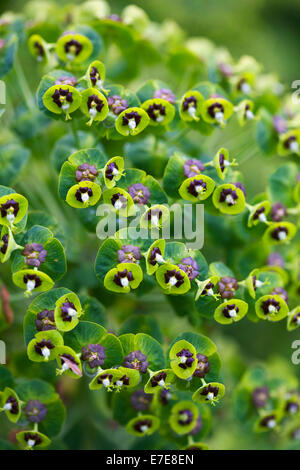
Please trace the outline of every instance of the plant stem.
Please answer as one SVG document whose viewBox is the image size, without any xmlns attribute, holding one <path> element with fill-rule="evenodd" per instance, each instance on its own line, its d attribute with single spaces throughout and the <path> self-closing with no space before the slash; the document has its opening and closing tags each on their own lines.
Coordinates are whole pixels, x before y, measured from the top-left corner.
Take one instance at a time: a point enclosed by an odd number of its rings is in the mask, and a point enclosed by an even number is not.
<svg viewBox="0 0 300 470">
<path fill-rule="evenodd" d="M 72 130 L 76 145 L 76 147 L 77 147 L 79 151 L 80 149 L 80 142 L 78 134 L 74 120 L 72 120 L 71 123 Z"/>
</svg>

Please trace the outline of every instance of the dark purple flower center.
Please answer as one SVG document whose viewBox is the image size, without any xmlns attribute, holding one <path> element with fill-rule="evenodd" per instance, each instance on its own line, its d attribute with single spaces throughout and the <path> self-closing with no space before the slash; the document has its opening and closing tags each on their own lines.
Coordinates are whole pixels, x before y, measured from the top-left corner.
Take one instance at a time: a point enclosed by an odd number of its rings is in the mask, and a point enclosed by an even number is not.
<svg viewBox="0 0 300 470">
<path fill-rule="evenodd" d="M 124 375 L 120 378 L 119 377 L 115 383 L 114 381 L 114 385 L 117 386 L 129 386 L 130 384 L 130 378 L 128 376 Z"/>
<path fill-rule="evenodd" d="M 55 347 L 51 341 L 43 339 L 42 341 L 36 343 L 34 347 L 37 354 L 44 356 L 43 352 L 44 348 L 47 348 L 49 350 L 54 349 Z"/>
<path fill-rule="evenodd" d="M 141 120 L 141 116 L 136 111 L 132 111 L 132 112 L 125 113 L 123 117 L 122 118 L 122 122 L 123 126 L 127 126 L 131 120 L 134 120 L 137 127 Z"/>
<path fill-rule="evenodd" d="M 215 286 L 212 282 L 208 282 L 208 283 L 203 290 L 201 294 L 202 295 L 204 296 L 208 294 L 208 290 L 209 291 L 213 290 Z"/>
<path fill-rule="evenodd" d="M 113 376 L 112 374 L 102 374 L 99 378 L 98 376 L 97 382 L 99 385 L 103 384 L 104 381 L 105 384 L 109 382 L 109 384 L 112 380 Z"/>
<path fill-rule="evenodd" d="M 266 427 L 271 428 L 275 427 L 276 423 L 276 416 L 274 415 L 270 415 L 265 417 L 260 421 L 260 425 L 263 427 Z"/>
<path fill-rule="evenodd" d="M 152 426 L 152 421 L 148 419 L 143 419 L 145 420 L 141 420 L 135 423 L 134 426 L 135 431 L 136 431 L 142 434 L 148 431 Z"/>
<path fill-rule="evenodd" d="M 66 43 L 64 46 L 65 52 L 73 55 L 78 56 L 82 50 L 83 47 L 81 43 L 74 39 L 69 40 L 71 41 L 66 42 Z"/>
<path fill-rule="evenodd" d="M 34 46 L 35 49 L 38 56 L 42 57 L 46 54 L 45 53 L 44 49 L 41 43 L 37 41 L 35 41 Z"/>
<path fill-rule="evenodd" d="M 195 108 L 197 107 L 197 98 L 196 100 L 195 96 L 191 96 L 186 98 L 185 99 L 182 104 L 182 107 L 183 111 L 187 111 L 189 108 L 191 106 Z"/>
<path fill-rule="evenodd" d="M 120 193 L 116 193 L 112 196 L 111 201 L 112 204 L 117 210 L 121 209 L 126 208 L 127 204 L 127 198 L 123 195 Z"/>
<path fill-rule="evenodd" d="M 265 213 L 265 207 L 262 207 L 258 208 L 255 212 L 253 216 L 253 220 L 255 220 L 259 219 L 260 216 Z"/>
<path fill-rule="evenodd" d="M 55 330 L 56 328 L 54 314 L 54 310 L 50 310 L 44 309 L 44 310 L 38 313 L 35 323 L 36 323 L 36 327 L 38 331 L 42 331 Z"/>
<path fill-rule="evenodd" d="M 100 113 L 104 105 L 104 102 L 98 96 L 93 94 L 88 97 L 87 104 L 88 109 L 95 109 Z"/>
<path fill-rule="evenodd" d="M 119 171 L 117 164 L 114 162 L 113 162 L 108 165 L 107 165 L 105 173 L 105 177 L 111 181 L 113 180 L 114 176 L 118 175 Z"/>
<path fill-rule="evenodd" d="M 0 250 L 3 255 L 7 254 L 5 253 L 7 252 L 9 239 L 8 234 L 4 234 L 0 242 Z"/>
<path fill-rule="evenodd" d="M 224 201 L 228 206 L 232 206 L 237 203 L 238 196 L 235 190 L 234 190 L 230 188 L 227 188 L 222 190 L 220 196 L 219 201 L 223 203 Z"/>
<path fill-rule="evenodd" d="M 189 425 L 193 420 L 193 415 L 192 411 L 188 409 L 184 409 L 179 411 L 179 416 L 178 423 L 183 426 Z"/>
<path fill-rule="evenodd" d="M 187 349 L 183 349 L 175 355 L 180 359 L 180 361 L 178 365 L 181 368 L 185 370 L 189 367 L 191 367 L 194 361 L 193 353 L 192 353 Z"/>
<path fill-rule="evenodd" d="M 222 104 L 217 102 L 214 103 L 208 107 L 207 111 L 209 115 L 213 118 L 215 118 L 216 113 L 224 113 L 224 108 Z"/>
<path fill-rule="evenodd" d="M 164 386 L 165 382 L 167 376 L 165 372 L 160 372 L 160 373 L 153 376 L 150 381 L 152 387 L 163 386 Z"/>
<path fill-rule="evenodd" d="M 231 319 L 236 317 L 239 311 L 239 308 L 234 304 L 228 304 L 222 311 L 224 317 Z"/>
<path fill-rule="evenodd" d="M 297 141 L 296 137 L 292 135 L 293 136 L 289 136 L 286 140 L 285 138 L 284 144 L 283 144 L 285 148 L 290 149 L 290 145 L 294 142 L 298 142 Z"/>
<path fill-rule="evenodd" d="M 93 192 L 91 188 L 87 187 L 79 187 L 76 192 L 75 194 L 75 198 L 80 202 L 84 203 L 85 202 L 91 197 L 93 196 Z"/>
<path fill-rule="evenodd" d="M 184 278 L 179 271 L 175 270 L 167 270 L 167 271 L 164 275 L 165 279 L 165 283 L 171 285 L 172 287 L 174 286 L 178 288 L 184 283 Z"/>
<path fill-rule="evenodd" d="M 10 409 L 9 410 L 10 413 L 16 415 L 19 413 L 19 406 L 18 402 L 16 398 L 12 396 L 9 396 L 6 401 L 5 404 L 5 405 L 9 405 Z"/>
<path fill-rule="evenodd" d="M 201 394 L 203 396 L 209 396 L 207 395 L 212 394 L 214 399 L 218 394 L 219 392 L 219 388 L 217 387 L 211 386 L 213 385 L 209 385 L 207 386 L 206 386 L 202 389 Z M 206 399 L 209 400 L 209 397 Z"/>
<path fill-rule="evenodd" d="M 187 189 L 188 192 L 195 197 L 197 197 L 205 192 L 207 188 L 207 185 L 205 181 L 201 179 L 202 180 L 198 180 L 196 179 L 192 181 L 191 182 Z"/>
<path fill-rule="evenodd" d="M 26 442 L 34 441 L 34 446 L 40 445 L 42 442 L 42 440 L 40 436 L 34 433 L 25 433 L 24 438 Z"/>
<path fill-rule="evenodd" d="M 272 313 L 275 314 L 279 312 L 280 310 L 280 303 L 274 299 L 267 299 L 261 303 L 261 308 L 263 311 L 265 315 L 272 314 Z"/>
<path fill-rule="evenodd" d="M 122 271 L 118 271 L 118 273 L 114 275 L 114 279 L 113 279 L 115 283 L 116 284 L 121 287 L 126 287 L 130 284 L 128 283 L 134 280 L 134 278 L 131 272 L 126 269 Z"/>
<path fill-rule="evenodd" d="M 19 203 L 17 202 L 13 199 L 10 199 L 1 205 L 0 209 L 2 218 L 6 217 L 9 214 L 13 214 L 15 218 L 16 217 L 19 211 Z"/>
<path fill-rule="evenodd" d="M 157 254 L 160 258 L 162 256 L 161 249 L 160 251 L 159 247 L 154 247 L 151 251 L 149 259 L 149 263 L 153 266 L 155 266 L 157 263 L 157 258 L 156 260 Z"/>
<path fill-rule="evenodd" d="M 73 99 L 72 92 L 68 90 L 70 89 L 65 89 L 59 88 L 61 89 L 56 89 L 53 95 L 52 96 L 53 102 L 60 108 L 62 108 L 64 102 L 71 103 L 73 102 Z"/>
<path fill-rule="evenodd" d="M 287 238 L 288 233 L 288 229 L 284 226 L 277 226 L 271 233 L 271 237 L 276 240 L 279 241 L 281 241 Z"/>
<path fill-rule="evenodd" d="M 159 122 L 161 118 L 162 117 L 166 116 L 166 111 L 165 106 L 161 105 L 163 104 L 154 103 L 148 106 L 147 112 L 149 116 L 152 120 L 156 122 L 157 121 Z"/>
<path fill-rule="evenodd" d="M 101 77 L 100 74 L 98 70 L 94 65 L 91 69 L 90 74 L 90 79 L 93 85 L 95 86 L 100 79 L 101 81 Z"/>
<path fill-rule="evenodd" d="M 61 316 L 62 320 L 67 322 L 71 322 L 72 320 L 78 313 L 76 309 L 75 305 L 66 298 L 66 301 L 62 304 L 61 309 Z"/>
<path fill-rule="evenodd" d="M 36 275 L 34 274 L 26 274 L 25 276 L 24 274 L 23 280 L 24 284 L 28 285 L 26 284 L 30 281 L 32 281 L 34 284 L 34 288 L 38 288 L 42 283 L 41 279 Z"/>
</svg>

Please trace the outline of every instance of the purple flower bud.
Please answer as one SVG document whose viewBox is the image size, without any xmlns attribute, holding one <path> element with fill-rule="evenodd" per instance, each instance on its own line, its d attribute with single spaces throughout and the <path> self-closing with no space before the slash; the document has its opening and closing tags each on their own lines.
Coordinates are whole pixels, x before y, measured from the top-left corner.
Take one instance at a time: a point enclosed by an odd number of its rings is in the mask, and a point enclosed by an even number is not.
<svg viewBox="0 0 300 470">
<path fill-rule="evenodd" d="M 193 159 L 188 159 L 184 164 L 184 176 L 188 178 L 199 175 L 201 172 L 205 170 L 204 164 L 203 164 L 201 160 Z"/>
<path fill-rule="evenodd" d="M 153 394 L 146 394 L 142 389 L 140 390 L 136 390 L 132 395 L 130 400 L 133 407 L 138 411 L 147 411 L 149 408 L 153 398 Z"/>
<path fill-rule="evenodd" d="M 285 206 L 281 203 L 279 202 L 272 205 L 271 214 L 272 221 L 279 222 L 287 215 L 287 211 Z"/>
<path fill-rule="evenodd" d="M 94 344 L 88 343 L 87 347 L 82 347 L 82 353 L 81 358 L 83 361 L 87 361 L 91 369 L 92 368 L 98 367 L 103 365 L 106 358 L 105 349 L 104 347 L 99 344 Z"/>
<path fill-rule="evenodd" d="M 134 263 L 139 260 L 141 259 L 141 255 L 140 248 L 133 245 L 123 245 L 121 249 L 122 250 L 118 250 L 118 259 L 119 263 L 127 262 Z"/>
<path fill-rule="evenodd" d="M 115 115 L 118 115 L 126 109 L 128 108 L 128 102 L 120 96 L 116 95 L 112 95 L 114 96 L 109 96 L 107 99 L 108 105 L 111 109 Z"/>
<path fill-rule="evenodd" d="M 147 359 L 147 356 L 143 354 L 140 350 L 136 350 L 138 351 L 131 351 L 124 359 L 123 366 L 129 368 L 134 369 L 139 371 L 142 373 L 146 373 L 149 366 L 149 363 Z"/>
<path fill-rule="evenodd" d="M 265 406 L 268 400 L 269 396 L 269 391 L 268 387 L 258 387 L 253 391 L 252 396 L 253 403 L 254 403 L 256 407 L 260 408 Z"/>
<path fill-rule="evenodd" d="M 275 252 L 274 252 L 270 254 L 267 260 L 267 265 L 272 266 L 284 267 L 284 260 L 280 254 Z"/>
<path fill-rule="evenodd" d="M 27 265 L 32 266 L 39 268 L 41 264 L 45 262 L 47 254 L 47 251 L 44 249 L 42 244 L 34 243 L 30 243 L 32 244 L 26 244 L 24 250 L 22 251 L 22 255 L 26 258 L 25 261 Z"/>
<path fill-rule="evenodd" d="M 156 90 L 153 96 L 153 98 L 163 99 L 167 101 L 172 104 L 175 104 L 176 97 L 175 96 L 170 89 L 162 88 L 162 89 Z"/>
<path fill-rule="evenodd" d="M 38 400 L 30 400 L 24 408 L 24 412 L 28 420 L 29 421 L 35 423 L 39 423 L 43 420 L 44 420 L 47 414 L 47 409 L 45 405 Z"/>
<path fill-rule="evenodd" d="M 188 258 L 183 258 L 178 266 L 181 270 L 182 270 L 187 274 L 189 279 L 192 280 L 198 276 L 199 274 L 199 268 L 200 270 L 198 263 L 191 257 L 186 257 Z"/>
<path fill-rule="evenodd" d="M 128 191 L 134 202 L 138 204 L 148 204 L 151 194 L 148 188 L 141 183 L 135 183 L 137 184 L 133 184 L 128 187 Z"/>
</svg>

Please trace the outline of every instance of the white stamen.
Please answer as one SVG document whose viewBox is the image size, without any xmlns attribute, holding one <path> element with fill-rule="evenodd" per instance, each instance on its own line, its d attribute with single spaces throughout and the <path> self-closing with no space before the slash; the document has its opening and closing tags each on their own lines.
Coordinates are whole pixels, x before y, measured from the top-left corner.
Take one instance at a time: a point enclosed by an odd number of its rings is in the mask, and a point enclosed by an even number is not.
<svg viewBox="0 0 300 470">
<path fill-rule="evenodd" d="M 118 210 L 122 208 L 122 203 L 119 198 L 114 204 L 115 209 Z"/>
<path fill-rule="evenodd" d="M 199 193 L 203 192 L 204 189 L 202 185 L 197 185 L 195 188 L 197 193 Z"/>
<path fill-rule="evenodd" d="M 12 403 L 7 403 L 3 406 L 3 410 L 8 411 L 10 411 L 12 408 Z"/>
<path fill-rule="evenodd" d="M 225 199 L 226 203 L 229 204 L 235 204 L 235 200 L 233 199 L 232 195 L 228 194 Z"/>
<path fill-rule="evenodd" d="M 112 172 L 114 176 L 117 176 L 119 174 L 119 170 L 117 168 L 113 168 Z"/>
<path fill-rule="evenodd" d="M 207 290 L 207 295 L 212 296 L 214 295 L 213 289 L 211 288 Z"/>
<path fill-rule="evenodd" d="M 9 223 L 12 224 L 13 224 L 15 219 L 15 215 L 12 213 L 8 213 L 6 217 Z"/>
<path fill-rule="evenodd" d="M 77 315 L 77 311 L 76 310 L 72 308 L 68 308 L 68 309 L 67 311 L 69 316 L 73 317 Z"/>
<path fill-rule="evenodd" d="M 188 114 L 193 118 L 195 118 L 196 114 L 196 108 L 193 106 L 189 106 L 188 110 Z"/>
<path fill-rule="evenodd" d="M 245 114 L 247 119 L 250 120 L 254 119 L 254 114 L 251 110 L 247 109 Z"/>
<path fill-rule="evenodd" d="M 169 280 L 168 284 L 171 286 L 174 286 L 177 282 L 177 280 L 175 276 L 172 276 Z"/>
<path fill-rule="evenodd" d="M 278 234 L 278 239 L 281 240 L 281 241 L 286 239 L 287 235 L 285 231 L 280 231 Z"/>
<path fill-rule="evenodd" d="M 37 60 L 38 62 L 42 62 L 43 61 L 43 57 L 41 56 L 37 56 Z"/>
<path fill-rule="evenodd" d="M 91 108 L 89 111 L 89 115 L 93 118 L 97 115 L 97 111 L 96 108 Z"/>
<path fill-rule="evenodd" d="M 49 349 L 46 347 L 45 346 L 42 350 L 42 354 L 46 361 L 47 359 L 48 361 L 48 357 L 49 358 L 51 353 Z"/>
<path fill-rule="evenodd" d="M 161 256 L 163 255 L 157 254 L 156 255 L 155 260 L 159 263 L 163 263 L 164 261 L 163 257 Z"/>
<path fill-rule="evenodd" d="M 276 425 L 276 421 L 273 419 L 269 420 L 267 423 L 267 427 L 271 429 L 275 427 Z"/>
<path fill-rule="evenodd" d="M 215 113 L 215 117 L 214 115 L 216 121 L 220 123 L 222 123 L 224 118 L 224 116 L 223 112 L 219 111 Z"/>
<path fill-rule="evenodd" d="M 82 195 L 81 193 L 81 198 L 82 202 L 87 202 L 89 200 L 89 196 L 88 193 L 83 193 Z"/>
<path fill-rule="evenodd" d="M 300 317 L 298 317 L 296 322 L 298 326 L 299 324 L 300 326 Z"/>
<path fill-rule="evenodd" d="M 158 383 L 159 386 L 161 387 L 165 387 L 165 381 L 164 380 L 160 380 Z"/>
<path fill-rule="evenodd" d="M 70 369 L 69 368 L 69 367 L 67 363 L 65 362 L 64 362 L 61 368 L 62 372 L 64 372 Z"/>
<path fill-rule="evenodd" d="M 269 305 L 268 309 L 269 313 L 275 313 L 276 311 L 276 307 L 272 305 Z"/>
<path fill-rule="evenodd" d="M 297 153 L 299 150 L 299 145 L 297 141 L 296 140 L 292 140 L 289 144 L 289 148 L 293 153 Z"/>
<path fill-rule="evenodd" d="M 120 284 L 121 282 L 122 287 L 127 287 L 129 284 L 128 278 L 126 277 L 124 277 L 120 279 Z"/>
<path fill-rule="evenodd" d="M 152 215 L 151 218 L 151 223 L 156 226 L 160 225 L 159 224 L 159 217 L 156 215 Z"/>
<path fill-rule="evenodd" d="M 134 119 L 130 119 L 128 123 L 128 127 L 132 130 L 136 128 L 136 123 Z"/>
<path fill-rule="evenodd" d="M 232 309 L 228 310 L 228 312 L 229 316 L 233 318 L 237 316 L 237 313 L 235 309 Z"/>
<path fill-rule="evenodd" d="M 180 359 L 180 363 L 184 363 L 182 364 L 186 363 L 187 359 L 187 357 L 185 356 L 181 356 Z"/>
<path fill-rule="evenodd" d="M 31 439 L 30 438 L 27 442 L 28 446 L 31 447 L 35 446 L 35 441 Z"/>
<path fill-rule="evenodd" d="M 289 412 L 290 414 L 294 414 L 297 413 L 298 409 L 298 406 L 295 404 L 291 404 L 289 407 Z"/>
<path fill-rule="evenodd" d="M 107 378 L 105 378 L 102 383 L 104 387 L 108 387 L 110 384 L 110 380 Z"/>
<path fill-rule="evenodd" d="M 160 116 L 162 115 L 158 116 L 156 119 L 156 122 L 160 123 L 164 120 L 164 116 Z"/>
<path fill-rule="evenodd" d="M 149 428 L 147 425 L 142 425 L 140 428 L 142 432 L 147 432 Z"/>
<path fill-rule="evenodd" d="M 262 281 L 258 280 L 256 280 L 255 283 L 255 287 L 259 288 L 262 287 L 263 283 Z"/>
<path fill-rule="evenodd" d="M 258 218 L 259 218 L 260 221 L 264 223 L 267 221 L 266 215 L 263 213 L 261 213 Z"/>
<path fill-rule="evenodd" d="M 211 401 L 212 400 L 214 399 L 214 394 L 211 392 L 210 391 L 207 395 L 207 400 Z"/>
<path fill-rule="evenodd" d="M 124 383 L 120 380 L 119 379 L 116 383 L 116 386 L 121 387 L 123 384 Z"/>
<path fill-rule="evenodd" d="M 35 286 L 35 280 L 28 280 L 27 285 L 26 283 L 27 289 L 27 291 L 30 292 L 34 290 Z"/>
<path fill-rule="evenodd" d="M 230 162 L 229 161 L 225 159 L 223 162 L 224 167 L 226 167 L 230 166 Z"/>
<path fill-rule="evenodd" d="M 66 103 L 67 104 L 63 104 L 62 106 L 62 110 L 64 111 L 67 111 L 69 109 L 70 105 Z"/>
<path fill-rule="evenodd" d="M 73 61 L 75 57 L 73 54 L 69 53 L 67 54 L 67 58 L 69 61 Z"/>
<path fill-rule="evenodd" d="M 252 89 L 249 83 L 245 82 L 243 82 L 240 87 L 240 90 L 245 94 L 249 94 L 252 90 Z"/>
<path fill-rule="evenodd" d="M 98 81 L 97 79 L 96 85 L 98 88 L 102 88 L 103 84 L 103 82 L 100 78 Z"/>
</svg>

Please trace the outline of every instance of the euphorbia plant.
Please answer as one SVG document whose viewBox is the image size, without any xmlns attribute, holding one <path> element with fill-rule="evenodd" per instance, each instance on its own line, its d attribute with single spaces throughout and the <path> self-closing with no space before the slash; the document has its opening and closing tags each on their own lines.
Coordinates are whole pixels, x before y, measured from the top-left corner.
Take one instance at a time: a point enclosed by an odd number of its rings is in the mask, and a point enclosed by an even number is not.
<svg viewBox="0 0 300 470">
<path fill-rule="evenodd" d="M 128 446 L 150 448 L 206 449 L 214 445 L 214 433 L 222 423 L 224 408 L 241 415 L 255 433 L 271 430 L 284 436 L 282 448 L 292 442 L 300 428 L 298 382 L 292 374 L 276 380 L 263 369 L 248 367 L 230 347 L 216 348 L 234 328 L 272 327 L 269 323 L 286 319 L 288 332 L 300 326 L 298 232 L 300 208 L 299 155 L 299 109 L 290 109 L 276 79 L 271 79 L 273 87 L 263 88 L 264 73 L 255 59 L 245 56 L 234 62 L 229 53 L 221 63 L 219 49 L 198 39 L 187 40 L 180 34 L 169 37 L 164 26 L 152 23 L 144 11 L 133 5 L 125 7 L 120 17 L 112 13 L 107 2 L 85 2 L 60 8 L 50 0 L 45 17 L 34 10 L 34 1 L 20 16 L 12 14 L 0 24 L 0 76 L 23 93 L 25 109 L 11 96 L 13 108 L 2 120 L 4 132 L 0 144 L 0 260 L 4 265 L 1 284 L 0 332 L 7 330 L 8 339 L 16 333 L 18 348 L 8 343 L 8 365 L 0 367 L 0 409 L 14 425 L 22 426 L 14 439 L 4 424 L 0 448 L 72 448 L 70 427 L 82 417 L 93 424 L 89 436 L 110 425 L 112 417 L 122 428 L 124 439 L 103 444 L 113 448 Z M 266 188 L 248 191 L 251 177 L 242 165 L 249 155 L 243 155 L 244 143 L 250 139 L 262 162 L 267 154 L 291 158 L 271 170 Z M 188 222 L 200 233 L 203 223 L 196 215 L 200 203 L 205 217 L 205 244 L 192 245 L 186 229 Z M 38 87 L 27 83 L 19 58 L 28 50 L 31 55 L 27 59 L 39 81 Z M 187 79 L 180 88 L 173 61 L 186 64 Z M 68 405 L 71 418 L 57 440 L 66 414 L 61 399 Z M 158 80 L 157 68 L 164 69 L 165 82 Z M 175 237 L 179 210 L 182 232 Z M 20 323 L 23 327 L 25 345 L 21 345 Z M 13 322 L 9 294 L 17 319 Z M 235 139 L 241 147 L 230 144 Z"/>
</svg>

